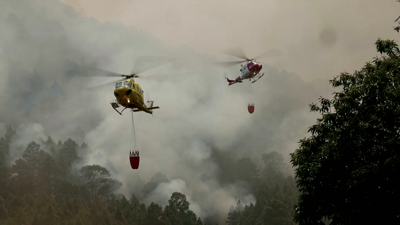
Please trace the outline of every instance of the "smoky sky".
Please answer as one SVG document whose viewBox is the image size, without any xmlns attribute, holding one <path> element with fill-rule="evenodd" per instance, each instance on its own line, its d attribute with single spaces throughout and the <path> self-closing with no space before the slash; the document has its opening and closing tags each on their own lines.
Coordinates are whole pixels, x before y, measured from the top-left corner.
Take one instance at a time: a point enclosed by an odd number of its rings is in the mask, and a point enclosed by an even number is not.
<svg viewBox="0 0 400 225">
<path fill-rule="evenodd" d="M 103 0 L 61 0 L 71 5 L 82 13 L 103 21 L 117 21 L 129 26 L 134 26 L 165 41 L 174 46 L 188 46 L 199 52 L 206 54 L 218 55 L 224 49 L 239 46 L 245 49 L 250 58 L 270 48 L 278 48 L 287 54 L 283 57 L 264 61 L 278 68 L 295 72 L 308 81 L 317 78 L 329 79 L 340 71 L 353 71 L 359 68 L 376 53 L 373 44 L 378 37 L 393 39 L 397 38 L 397 33 L 393 31 L 393 22 L 398 16 L 398 9 L 400 5 L 396 0 L 327 0 L 323 1 L 315 0 L 300 1 L 284 0 L 173 0 L 166 1 L 160 0 L 117 0 L 113 1 Z M 334 39 L 336 44 L 330 44 L 330 39 Z"/>
<path fill-rule="evenodd" d="M 134 192 L 145 203 L 155 202 L 165 206 L 173 191 L 184 192 L 190 201 L 192 210 L 203 218 L 213 218 L 223 224 L 230 206 L 240 199 L 245 205 L 256 200 L 243 183 L 222 184 L 219 175 L 224 170 L 232 169 L 223 165 L 215 152 L 237 159 L 247 156 L 262 169 L 261 155 L 273 151 L 281 152 L 288 163 L 290 154 L 297 148 L 299 140 L 307 136 L 307 130 L 315 121 L 318 115 L 309 112 L 309 104 L 317 101 L 320 96 L 329 97 L 333 91 L 327 80 L 346 70 L 358 69 L 360 58 L 366 61 L 375 56 L 373 43 L 379 35 L 376 22 L 367 41 L 363 38 L 360 45 L 369 50 L 359 51 L 357 46 L 349 57 L 363 54 L 350 66 L 338 63 L 333 66 L 325 66 L 324 57 L 329 61 L 344 61 L 340 56 L 348 54 L 342 49 L 354 39 L 348 37 L 359 28 L 349 29 L 347 34 L 338 24 L 325 22 L 313 28 L 300 26 L 282 35 L 286 23 L 293 23 L 294 18 L 275 23 L 266 22 L 270 36 L 264 40 L 258 30 L 249 41 L 238 42 L 232 34 L 233 25 L 228 24 L 226 15 L 217 15 L 214 7 L 204 14 L 202 10 L 191 8 L 194 15 L 210 23 L 211 30 L 204 30 L 202 25 L 193 20 L 192 26 L 200 26 L 196 38 L 181 31 L 188 26 L 184 21 L 189 13 L 179 8 L 168 7 L 162 15 L 167 15 L 165 22 L 168 26 L 180 24 L 176 29 L 168 32 L 183 32 L 181 38 L 189 38 L 181 44 L 171 41 L 172 36 L 165 36 L 153 32 L 157 24 L 140 17 L 134 24 L 131 17 L 127 17 L 125 22 L 118 22 L 116 11 L 128 15 L 116 2 L 114 8 L 92 16 L 75 5 L 94 4 L 89 1 L 62 1 L 74 4 L 75 8 L 57 1 L 43 0 L 5 0 L 0 2 L 0 85 L 1 91 L 0 134 L 4 133 L 6 124 L 17 128 L 17 138 L 12 146 L 14 160 L 31 140 L 45 139 L 50 135 L 56 142 L 71 137 L 79 143 L 87 143 L 92 150 L 83 163 L 101 165 L 109 169 L 115 178 L 124 183 L 119 192 L 129 197 Z M 154 111 L 154 116 L 143 113 L 134 113 L 138 149 L 141 156 L 140 170 L 130 170 L 128 154 L 130 149 L 131 125 L 130 114 L 118 115 L 109 104 L 113 97 L 113 84 L 93 89 L 89 88 L 114 80 L 110 78 L 92 78 L 87 76 L 90 71 L 71 72 L 75 68 L 96 67 L 120 73 L 129 73 L 139 58 L 150 63 L 159 63 L 158 57 L 172 57 L 175 61 L 156 68 L 137 81 L 144 88 L 145 99 L 151 98 L 160 109 Z M 220 68 L 213 65 L 213 61 L 233 59 L 215 52 L 224 48 L 241 46 L 249 54 L 258 54 L 272 47 L 265 43 L 272 40 L 280 41 L 275 47 L 285 52 L 285 56 L 263 63 L 264 77 L 251 86 L 246 82 L 228 87 L 225 77 L 236 78 L 239 74 L 239 67 Z M 140 196 L 140 189 L 160 170 L 168 179 L 145 196 Z M 278 15 L 278 10 L 285 6 L 292 8 L 288 2 L 282 4 L 272 1 L 267 4 L 272 13 L 267 17 L 259 17 L 257 21 Z M 237 1 L 227 8 L 228 14 L 237 11 L 237 7 L 247 7 L 247 3 Z M 148 1 L 156 15 L 161 10 L 154 1 Z M 219 45 L 212 51 L 202 49 L 205 40 L 209 42 L 209 47 Z M 247 108 L 248 103 L 255 103 L 255 112 L 249 115 Z M 360 13 L 369 12 L 367 5 L 359 3 Z M 304 32 L 311 30 L 312 38 L 306 40 Z M 222 35 L 226 40 L 215 38 L 216 33 Z M 100 0 L 97 11 L 106 3 Z M 354 19 L 366 18 L 363 13 Z M 388 30 L 392 29 L 390 21 L 386 25 Z M 271 37 L 280 33 L 283 38 Z M 286 173 L 293 173 L 289 165 Z M 194 45 L 195 41 L 202 38 L 198 45 Z M 324 74 L 316 79 L 315 73 Z M 330 4 L 333 8 L 338 9 L 338 5 Z M 372 19 L 364 22 L 375 24 Z M 236 38 L 244 40 L 241 34 Z M 151 29 L 143 29 L 147 24 Z M 246 29 L 254 29 L 253 24 Z M 257 13 L 263 12 L 255 7 Z M 305 49 L 314 47 L 318 50 Z M 311 70 L 314 75 L 307 74 Z M 249 47 L 248 42 L 254 43 Z"/>
</svg>

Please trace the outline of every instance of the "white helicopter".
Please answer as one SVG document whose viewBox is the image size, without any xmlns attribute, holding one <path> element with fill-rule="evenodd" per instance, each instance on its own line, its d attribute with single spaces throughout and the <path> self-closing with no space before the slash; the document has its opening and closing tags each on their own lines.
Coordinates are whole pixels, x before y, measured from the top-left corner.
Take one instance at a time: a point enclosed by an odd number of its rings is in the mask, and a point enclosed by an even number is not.
<svg viewBox="0 0 400 225">
<path fill-rule="evenodd" d="M 260 72 L 262 68 L 262 64 L 256 61 L 256 59 L 259 59 L 283 55 L 279 50 L 270 50 L 263 53 L 257 56 L 250 60 L 244 53 L 241 48 L 235 48 L 230 50 L 223 52 L 229 55 L 242 59 L 242 60 L 237 61 L 219 62 L 215 64 L 228 67 L 243 63 L 240 70 L 241 74 L 234 80 L 226 78 L 229 84 L 229 86 L 236 83 L 242 83 L 244 79 L 248 79 L 253 83 L 259 80 L 264 74 L 264 73 L 261 74 Z"/>
</svg>

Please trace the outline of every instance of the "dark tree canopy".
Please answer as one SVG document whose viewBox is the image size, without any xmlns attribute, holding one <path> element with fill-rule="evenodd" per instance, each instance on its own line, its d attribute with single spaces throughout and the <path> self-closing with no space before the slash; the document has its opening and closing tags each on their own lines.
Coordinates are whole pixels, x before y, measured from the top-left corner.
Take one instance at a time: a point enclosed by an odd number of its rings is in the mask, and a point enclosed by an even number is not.
<svg viewBox="0 0 400 225">
<path fill-rule="evenodd" d="M 97 196 L 102 197 L 106 194 L 112 193 L 115 190 L 122 186 L 122 183 L 116 180 L 110 178 L 111 175 L 107 169 L 98 165 L 88 165 L 83 167 L 78 171 L 80 172 L 82 181 L 84 181 L 87 187 L 90 192 L 92 198 L 95 198 Z"/>
<path fill-rule="evenodd" d="M 300 147 L 291 156 L 292 163 L 296 168 L 297 185 L 301 193 L 295 211 L 295 220 L 300 224 L 319 224 L 325 219 L 331 220 L 333 224 L 400 224 L 400 180 L 400 54 L 398 46 L 394 41 L 384 41 L 379 39 L 376 43 L 377 51 L 383 55 L 368 63 L 360 70 L 353 74 L 343 73 L 329 82 L 335 87 L 341 87 L 341 91 L 334 93 L 333 99 L 320 98 L 319 104 L 310 104 L 311 111 L 320 113 L 322 117 L 309 130 L 313 136 L 300 141 Z"/>
</svg>

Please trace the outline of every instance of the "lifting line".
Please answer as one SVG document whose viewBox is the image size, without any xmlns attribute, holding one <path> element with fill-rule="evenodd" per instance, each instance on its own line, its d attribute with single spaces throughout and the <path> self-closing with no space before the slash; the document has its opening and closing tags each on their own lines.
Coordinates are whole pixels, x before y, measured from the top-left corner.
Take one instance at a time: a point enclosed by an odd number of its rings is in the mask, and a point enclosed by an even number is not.
<svg viewBox="0 0 400 225">
<path fill-rule="evenodd" d="M 130 149 L 130 153 L 131 152 L 137 151 L 137 145 L 135 129 L 133 113 L 133 110 L 131 110 L 131 117 L 132 121 L 131 134 Z"/>
<path fill-rule="evenodd" d="M 252 101 L 253 99 L 253 95 L 252 86 L 251 79 L 249 79 L 249 96 L 250 100 L 248 101 Z M 250 103 L 253 104 L 253 102 Z"/>
</svg>

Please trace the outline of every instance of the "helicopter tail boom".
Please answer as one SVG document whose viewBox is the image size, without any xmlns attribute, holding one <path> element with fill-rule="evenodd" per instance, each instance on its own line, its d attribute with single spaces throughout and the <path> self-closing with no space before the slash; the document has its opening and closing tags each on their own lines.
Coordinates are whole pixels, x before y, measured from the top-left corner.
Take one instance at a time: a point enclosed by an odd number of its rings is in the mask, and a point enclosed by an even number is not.
<svg viewBox="0 0 400 225">
<path fill-rule="evenodd" d="M 240 76 L 238 77 L 234 80 L 230 80 L 229 78 L 226 78 L 229 84 L 229 86 L 239 82 L 240 83 L 242 83 L 242 80 Z"/>
</svg>

